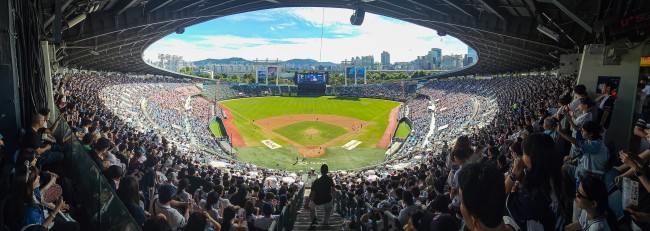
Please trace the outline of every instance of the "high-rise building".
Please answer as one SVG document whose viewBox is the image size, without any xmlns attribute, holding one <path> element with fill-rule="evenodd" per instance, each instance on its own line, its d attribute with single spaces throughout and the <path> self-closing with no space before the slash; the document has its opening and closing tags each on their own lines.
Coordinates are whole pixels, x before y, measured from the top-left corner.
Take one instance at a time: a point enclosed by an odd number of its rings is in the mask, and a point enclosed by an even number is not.
<svg viewBox="0 0 650 231">
<path fill-rule="evenodd" d="M 391 65 L 390 58 L 390 54 L 388 52 L 384 51 L 381 54 L 381 64 L 384 66 L 389 66 Z"/>
<path fill-rule="evenodd" d="M 417 56 L 417 59 L 413 61 L 413 66 L 415 69 L 422 70 L 428 70 L 429 68 L 429 64 L 427 61 L 427 56 Z"/>
<path fill-rule="evenodd" d="M 374 64 L 374 56 L 370 55 L 368 56 L 354 57 L 351 59 L 351 63 L 352 65 L 361 66 L 372 67 Z"/>
<path fill-rule="evenodd" d="M 477 57 L 477 53 L 473 48 L 468 46 L 468 53 L 467 55 L 469 62 L 470 65 L 475 62 L 476 62 L 478 58 Z"/>
<path fill-rule="evenodd" d="M 428 52 L 427 57 L 427 61 L 430 62 L 430 68 L 428 69 L 440 69 L 442 58 L 442 53 L 440 48 L 433 48 Z"/>
</svg>

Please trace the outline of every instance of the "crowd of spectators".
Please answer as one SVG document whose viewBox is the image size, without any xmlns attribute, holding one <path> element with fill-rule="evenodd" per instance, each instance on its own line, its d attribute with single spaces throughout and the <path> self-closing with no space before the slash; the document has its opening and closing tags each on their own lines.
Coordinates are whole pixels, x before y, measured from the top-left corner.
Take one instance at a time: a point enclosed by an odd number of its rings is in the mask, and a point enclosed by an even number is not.
<svg viewBox="0 0 650 231">
<path fill-rule="evenodd" d="M 234 230 L 228 227 L 243 227 L 267 229 L 282 209 L 297 191 L 302 179 L 296 179 L 295 183 L 281 183 L 284 177 L 298 177 L 285 171 L 263 169 L 216 156 L 197 150 L 183 149 L 178 143 L 156 132 L 132 126 L 134 121 L 126 121 L 137 107 L 137 100 L 149 97 L 143 90 L 164 89 L 156 88 L 137 87 L 123 98 L 133 104 L 123 109 L 124 102 L 102 99 L 100 95 L 101 90 L 113 86 L 136 84 L 163 85 L 180 80 L 161 78 L 147 78 L 127 76 L 98 76 L 86 74 L 70 74 L 65 77 L 55 76 L 57 104 L 62 112 L 59 120 L 65 119 L 87 149 L 89 156 L 101 170 L 136 222 L 146 230 L 153 227 L 183 228 L 183 230 L 202 230 L 206 228 Z M 60 219 L 70 206 L 62 198 L 52 201 L 41 200 L 58 181 L 61 161 L 57 156 L 57 144 L 46 144 L 39 138 L 48 131 L 44 127 L 49 111 L 46 115 L 37 114 L 34 118 L 31 129 L 38 134 L 33 141 L 24 144 L 38 147 L 24 146 L 18 156 L 12 188 L 14 196 L 27 195 L 21 199 L 10 202 L 9 208 L 16 208 L 19 212 L 6 215 L 13 219 L 5 219 L 15 231 L 28 226 L 50 227 L 54 230 L 78 230 L 79 226 L 74 220 Z M 222 163 L 225 168 L 215 168 L 212 163 Z M 121 97 L 107 92 L 103 96 Z M 167 89 L 174 92 L 175 86 Z M 53 157 L 45 159 L 40 155 Z M 118 117 L 117 113 L 126 113 Z M 39 171 L 45 169 L 52 171 Z"/>
<path fill-rule="evenodd" d="M 380 98 L 404 102 L 412 98 L 417 88 L 417 83 L 413 82 L 402 82 L 398 83 L 388 83 L 378 84 L 360 85 L 338 86 L 327 87 L 326 94 L 331 95 L 355 97 Z"/>
<path fill-rule="evenodd" d="M 458 79 L 432 82 L 419 89 L 417 97 L 409 98 L 403 113 L 413 121 L 414 128 L 400 154 L 375 168 L 345 172 L 340 171 L 328 173 L 333 182 L 323 192 L 332 187 L 334 208 L 345 207 L 354 202 L 363 207 L 368 203 L 371 208 L 363 211 L 359 219 L 346 222 L 347 227 L 364 226 L 371 230 L 434 230 L 650 230 L 650 184 L 648 166 L 648 151 L 638 154 L 627 151 L 614 152 L 606 146 L 604 140 L 605 128 L 609 126 L 615 95 L 610 92 L 615 86 L 609 82 L 602 86 L 603 96 L 591 99 L 571 76 L 546 76 L 481 79 Z M 119 113 L 138 115 L 138 99 L 149 96 L 131 91 L 124 101 L 101 99 L 98 89 L 125 84 L 153 83 L 157 85 L 178 80 L 116 76 L 70 75 L 66 78 L 57 77 L 57 104 L 67 112 L 62 117 L 76 130 L 80 140 L 88 137 L 89 155 L 105 172 L 108 178 L 114 179 L 115 168 L 121 168 L 115 186 L 117 193 L 139 225 L 149 227 L 164 225 L 172 228 L 205 227 L 230 230 L 255 227 L 263 229 L 298 188 L 298 183 L 275 186 L 267 184 L 268 176 L 290 176 L 288 172 L 263 169 L 210 155 L 199 150 L 183 150 L 173 141 L 148 129 L 137 129 L 138 121 L 127 121 Z M 32 184 L 26 190 L 38 195 L 39 175 L 56 180 L 56 172 L 38 171 L 42 168 L 56 170 L 57 158 L 35 160 L 35 155 L 57 155 L 56 147 L 36 145 L 35 149 L 27 149 L 20 156 L 34 162 L 33 166 L 15 170 L 21 184 Z M 612 197 L 614 191 L 619 191 L 624 177 L 639 182 L 637 205 L 623 207 L 621 197 Z M 190 125 L 206 127 L 207 111 L 212 109 L 206 99 L 196 97 L 191 99 Z M 21 227 L 33 222 L 56 227 L 75 227 L 73 223 L 35 216 L 17 219 Z M 334 94 L 346 94 L 355 92 L 393 94 L 390 88 L 383 88 L 337 87 Z M 415 149 L 411 147 L 423 143 L 432 123 L 437 127 L 448 126 L 432 135 L 430 145 Z M 32 130 L 36 133 L 44 133 L 42 124 L 46 115 L 33 117 Z M 209 160 L 225 162 L 230 166 L 228 170 L 205 165 Z M 61 199 L 48 207 L 56 214 L 64 209 L 66 205 Z M 306 203 L 306 208 L 324 204 L 311 196 Z M 252 215 L 235 219 L 238 209 Z M 163 108 L 169 101 L 150 106 Z M 121 95 L 108 94 L 114 98 Z"/>
<path fill-rule="evenodd" d="M 638 155 L 627 151 L 621 151 L 617 155 L 605 145 L 602 125 L 607 125 L 614 102 L 611 91 L 616 85 L 609 83 L 602 85 L 604 96 L 593 99 L 601 105 L 585 99 L 584 86 L 574 84 L 575 79 L 569 76 L 560 76 L 500 78 L 480 80 L 464 79 L 436 82 L 425 86 L 417 92 L 429 96 L 434 100 L 436 125 L 450 124 L 461 128 L 435 134 L 433 139 L 440 141 L 432 151 L 417 151 L 401 159 L 393 159 L 378 167 L 382 172 L 378 178 L 374 173 L 357 172 L 333 173 L 337 195 L 362 203 L 369 202 L 373 208 L 362 216 L 361 224 L 371 229 L 390 229 L 399 226 L 413 230 L 458 230 L 462 227 L 473 230 L 647 230 L 650 226 L 650 215 L 647 203 L 650 187 L 647 168 L 647 151 Z M 624 207 L 620 194 L 622 177 L 629 177 L 640 184 L 637 192 L 640 196 L 638 204 Z M 406 104 L 410 110 L 416 104 L 429 105 L 417 97 Z M 398 219 L 392 220 L 382 214 L 388 210 Z M 601 114 L 588 120 L 586 113 Z M 639 126 L 645 132 L 646 123 L 641 121 Z M 459 109 L 455 113 L 443 114 L 447 110 L 453 112 L 455 107 Z M 405 169 L 401 163 L 409 163 Z M 630 220 L 624 218 L 627 213 Z"/>
<path fill-rule="evenodd" d="M 219 114 L 220 118 L 223 118 L 223 112 L 220 107 L 215 106 L 213 103 L 206 99 L 202 96 L 191 97 L 190 105 L 191 109 L 190 108 L 189 120 L 191 127 L 191 131 L 195 134 L 199 144 L 209 148 L 213 150 L 218 150 L 220 149 L 216 141 L 214 136 L 210 130 L 208 126 L 215 116 L 215 109 Z"/>
</svg>

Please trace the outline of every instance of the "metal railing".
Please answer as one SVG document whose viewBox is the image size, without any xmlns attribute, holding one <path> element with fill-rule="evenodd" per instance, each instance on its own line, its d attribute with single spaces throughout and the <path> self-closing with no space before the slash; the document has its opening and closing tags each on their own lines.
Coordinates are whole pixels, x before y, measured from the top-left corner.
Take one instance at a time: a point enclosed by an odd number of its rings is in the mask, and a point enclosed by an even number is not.
<svg viewBox="0 0 650 231">
<path fill-rule="evenodd" d="M 278 222 L 274 221 L 268 231 L 288 231 L 293 230 L 293 227 L 302 204 L 303 204 L 304 198 L 305 186 L 303 186 L 293 197 L 290 204 L 284 207 L 277 221 Z"/>
</svg>

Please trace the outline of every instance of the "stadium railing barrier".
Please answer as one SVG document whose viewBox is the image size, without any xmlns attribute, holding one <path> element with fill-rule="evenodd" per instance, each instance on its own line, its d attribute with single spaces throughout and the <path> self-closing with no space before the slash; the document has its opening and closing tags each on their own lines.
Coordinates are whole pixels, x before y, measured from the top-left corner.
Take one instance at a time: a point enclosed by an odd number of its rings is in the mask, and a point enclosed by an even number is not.
<svg viewBox="0 0 650 231">
<path fill-rule="evenodd" d="M 108 183 L 106 178 L 101 173 L 101 171 L 91 159 L 79 140 L 74 134 L 74 130 L 70 128 L 65 120 L 61 120 L 54 134 L 57 140 L 62 140 L 60 144 L 64 147 L 65 153 L 65 167 L 73 187 L 75 198 L 65 198 L 66 201 L 77 201 L 79 206 L 74 215 L 83 230 L 122 230 L 131 231 L 140 230 L 140 228 L 130 214 L 124 205 Z"/>
<path fill-rule="evenodd" d="M 292 230 L 302 204 L 303 204 L 304 198 L 305 186 L 302 186 L 298 192 L 294 196 L 289 205 L 284 207 L 276 223 L 274 220 L 274 226 L 273 223 L 270 229 L 269 227 L 269 231 L 288 231 Z"/>
</svg>

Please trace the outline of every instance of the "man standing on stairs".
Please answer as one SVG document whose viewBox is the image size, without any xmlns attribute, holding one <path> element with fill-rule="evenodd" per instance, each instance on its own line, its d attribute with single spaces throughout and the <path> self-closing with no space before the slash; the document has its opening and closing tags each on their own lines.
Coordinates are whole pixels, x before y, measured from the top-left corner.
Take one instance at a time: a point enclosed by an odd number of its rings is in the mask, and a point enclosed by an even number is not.
<svg viewBox="0 0 650 231">
<path fill-rule="evenodd" d="M 322 225 L 328 225 L 329 220 L 332 210 L 332 206 L 333 194 L 335 193 L 334 182 L 332 178 L 327 175 L 328 171 L 328 167 L 325 163 L 321 167 L 321 177 L 315 180 L 312 184 L 311 190 L 309 196 L 307 200 L 305 200 L 304 208 L 310 210 L 310 214 L 311 224 L 313 226 L 317 223 L 316 216 L 316 206 L 324 206 L 325 212 Z"/>
</svg>

